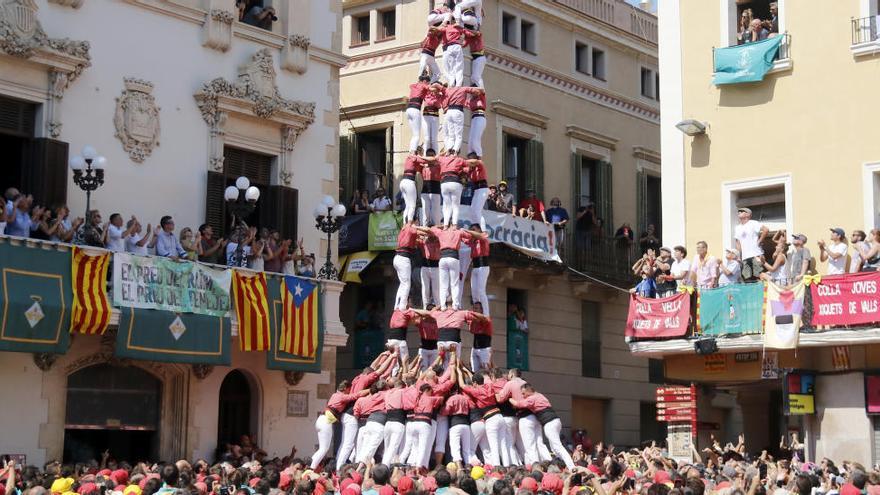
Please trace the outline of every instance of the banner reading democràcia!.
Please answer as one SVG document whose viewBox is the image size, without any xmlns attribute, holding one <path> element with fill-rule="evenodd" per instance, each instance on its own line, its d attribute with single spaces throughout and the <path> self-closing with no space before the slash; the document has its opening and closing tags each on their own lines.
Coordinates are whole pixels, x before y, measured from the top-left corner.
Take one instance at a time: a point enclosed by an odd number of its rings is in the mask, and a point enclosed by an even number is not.
<svg viewBox="0 0 880 495">
<path fill-rule="evenodd" d="M 547 225 L 542 222 L 483 209 L 482 214 L 491 243 L 503 243 L 528 255 L 546 261 L 562 262 L 556 248 L 556 234 L 552 225 Z M 468 228 L 471 223 L 468 219 L 459 222 L 463 228 Z"/>
<path fill-rule="evenodd" d="M 828 276 L 823 276 L 817 284 L 813 284 L 810 288 L 813 302 L 813 313 L 812 322 L 814 326 L 839 326 L 869 324 L 880 321 L 880 272 L 864 272 L 851 274 Z"/>
<path fill-rule="evenodd" d="M 224 316 L 230 310 L 230 291 L 232 275 L 232 270 L 219 270 L 194 262 L 176 262 L 167 258 L 138 256 L 125 253 L 115 253 L 113 265 L 113 302 L 115 306 L 165 310 L 174 312 L 193 313 L 215 316 Z"/>
<path fill-rule="evenodd" d="M 643 338 L 670 337 L 680 337 L 687 333 L 690 313 L 690 294 L 683 292 L 661 299 L 645 298 L 635 294 L 631 294 L 628 317 L 625 333 L 626 337 Z"/>
</svg>

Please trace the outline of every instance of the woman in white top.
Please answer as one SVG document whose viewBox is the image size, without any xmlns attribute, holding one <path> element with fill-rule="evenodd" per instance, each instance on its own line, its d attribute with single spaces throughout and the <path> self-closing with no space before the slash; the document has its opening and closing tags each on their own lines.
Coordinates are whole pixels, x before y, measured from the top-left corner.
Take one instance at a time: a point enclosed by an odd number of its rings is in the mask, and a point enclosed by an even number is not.
<svg viewBox="0 0 880 495">
<path fill-rule="evenodd" d="M 849 273 L 855 273 L 860 271 L 865 259 L 864 255 L 870 251 L 870 245 L 866 240 L 866 235 L 864 231 L 860 230 L 853 230 L 851 234 L 851 245 L 853 249 L 850 262 Z"/>
<path fill-rule="evenodd" d="M 778 285 L 787 285 L 788 281 L 786 267 L 786 253 L 788 249 L 788 243 L 783 239 L 776 243 L 776 248 L 772 256 L 772 264 L 763 261 L 765 272 L 761 274 L 761 278 L 772 281 Z"/>
</svg>

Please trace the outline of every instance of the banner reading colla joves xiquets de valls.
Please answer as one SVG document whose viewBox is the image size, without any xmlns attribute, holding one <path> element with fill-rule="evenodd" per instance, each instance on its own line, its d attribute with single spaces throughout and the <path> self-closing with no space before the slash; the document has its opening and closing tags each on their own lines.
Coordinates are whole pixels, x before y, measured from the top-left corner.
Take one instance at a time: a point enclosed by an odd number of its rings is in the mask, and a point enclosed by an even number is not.
<svg viewBox="0 0 880 495">
<path fill-rule="evenodd" d="M 199 263 L 191 262 L 176 262 L 167 258 L 138 256 L 125 253 L 115 253 L 113 260 L 113 302 L 115 306 L 165 310 L 186 313 L 194 313 L 215 316 L 224 316 L 230 310 L 230 294 L 232 270 L 218 270 Z"/>
</svg>

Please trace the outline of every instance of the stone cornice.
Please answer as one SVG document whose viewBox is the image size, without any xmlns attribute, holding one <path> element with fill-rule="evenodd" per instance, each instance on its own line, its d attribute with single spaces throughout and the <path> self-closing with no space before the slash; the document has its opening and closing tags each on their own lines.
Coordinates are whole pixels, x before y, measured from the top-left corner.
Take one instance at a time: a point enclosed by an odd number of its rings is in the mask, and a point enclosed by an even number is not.
<svg viewBox="0 0 880 495">
<path fill-rule="evenodd" d="M 660 153 L 641 146 L 633 146 L 633 156 L 640 159 L 656 164 L 661 164 L 661 155 Z"/>
<path fill-rule="evenodd" d="M 344 107 L 340 111 L 341 117 L 352 119 L 382 114 L 386 114 L 403 111 L 406 106 L 406 101 L 402 98 L 393 98 L 369 103 Z"/>
<path fill-rule="evenodd" d="M 566 135 L 573 138 L 612 150 L 616 150 L 616 145 L 619 140 L 613 137 L 604 135 L 575 125 L 566 125 Z"/>
<path fill-rule="evenodd" d="M 507 103 L 502 100 L 493 100 L 490 105 L 493 111 L 500 115 L 507 117 L 538 127 L 542 129 L 546 129 L 550 118 L 548 117 L 518 106 Z"/>
</svg>

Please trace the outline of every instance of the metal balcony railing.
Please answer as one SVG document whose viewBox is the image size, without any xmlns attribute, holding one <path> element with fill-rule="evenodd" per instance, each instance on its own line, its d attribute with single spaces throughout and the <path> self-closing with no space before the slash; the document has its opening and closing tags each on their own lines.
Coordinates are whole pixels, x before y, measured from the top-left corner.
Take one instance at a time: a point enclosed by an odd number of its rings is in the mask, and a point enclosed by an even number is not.
<svg viewBox="0 0 880 495">
<path fill-rule="evenodd" d="M 631 269 L 637 255 L 637 244 L 609 236 L 583 233 L 568 228 L 566 242 L 561 255 L 563 263 L 579 271 L 613 283 L 627 287 L 635 284 L 636 280 Z"/>
<path fill-rule="evenodd" d="M 851 27 L 852 45 L 857 45 L 872 42 L 878 40 L 877 25 L 877 16 L 869 16 L 867 17 L 851 19 Z"/>
</svg>

